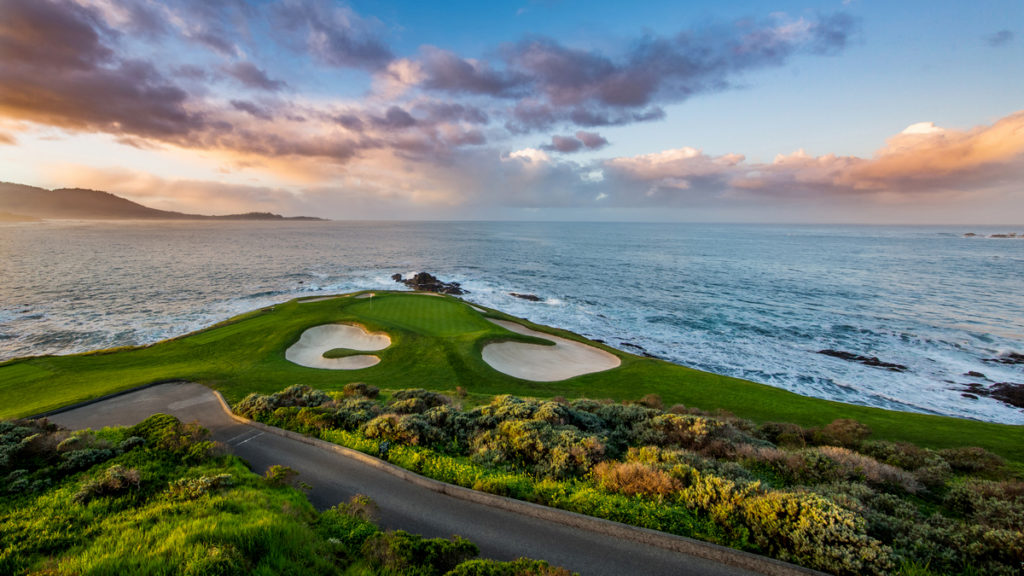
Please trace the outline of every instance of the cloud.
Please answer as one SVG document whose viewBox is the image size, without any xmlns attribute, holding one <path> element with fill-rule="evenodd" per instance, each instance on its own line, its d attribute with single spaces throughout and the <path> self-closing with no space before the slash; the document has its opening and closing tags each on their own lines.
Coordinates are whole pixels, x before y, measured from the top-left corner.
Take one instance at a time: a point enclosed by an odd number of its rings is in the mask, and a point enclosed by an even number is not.
<svg viewBox="0 0 1024 576">
<path fill-rule="evenodd" d="M 880 194 L 909 196 L 932 195 L 951 192 L 970 194 L 1001 187 L 1024 176 L 1024 110 L 1001 119 L 993 124 L 964 131 L 943 129 L 930 122 L 914 124 L 893 137 L 870 158 L 831 155 L 812 156 L 801 150 L 788 155 L 779 155 L 769 164 L 747 164 L 742 156 L 734 154 L 712 157 L 690 147 L 633 157 L 612 159 L 604 162 L 604 168 L 625 187 L 650 194 L 652 190 L 700 188 L 716 194 L 757 193 L 777 198 L 820 197 L 869 197 Z"/>
<path fill-rule="evenodd" d="M 740 22 L 732 26 L 681 32 L 671 37 L 645 35 L 637 38 L 615 54 L 604 54 L 594 50 L 568 47 L 553 38 L 533 37 L 499 47 L 496 61 L 468 59 L 436 47 L 421 48 L 416 84 L 424 90 L 466 95 L 482 95 L 497 99 L 515 100 L 507 126 L 514 134 L 548 129 L 562 122 L 584 127 L 617 125 L 660 119 L 665 115 L 660 105 L 681 102 L 696 94 L 727 89 L 736 76 L 748 71 L 781 65 L 799 53 L 833 54 L 845 48 L 858 23 L 844 12 L 812 19 L 790 19 L 780 15 L 765 23 Z"/>
<path fill-rule="evenodd" d="M 285 82 L 270 78 L 265 71 L 250 62 L 244 61 L 240 61 L 223 67 L 224 72 L 246 87 L 260 90 L 273 92 L 281 90 L 287 86 Z"/>
<path fill-rule="evenodd" d="M 597 150 L 607 145 L 608 143 L 607 139 L 596 133 L 583 131 L 577 131 L 574 136 L 566 136 L 554 135 L 550 144 L 541 147 L 543 150 L 564 153 L 572 153 L 581 151 L 585 149 L 592 150 Z"/>
<path fill-rule="evenodd" d="M 360 68 L 374 70 L 386 68 L 394 57 L 389 47 L 375 34 L 380 25 L 373 20 L 361 17 L 348 7 L 323 0 L 286 0 L 273 8 L 274 22 L 285 30 L 302 35 L 308 51 L 324 64 L 340 68 Z"/>
<path fill-rule="evenodd" d="M 986 37 L 986 43 L 992 47 L 1002 47 L 1011 43 L 1015 38 L 1014 32 L 1008 29 L 1002 29 Z"/>
<path fill-rule="evenodd" d="M 0 145 L 17 145 L 17 138 L 13 135 L 6 132 L 0 131 Z"/>
<path fill-rule="evenodd" d="M 185 135 L 205 125 L 204 117 L 187 106 L 188 94 L 166 78 L 152 65 L 143 61 L 118 58 L 106 39 L 114 35 L 92 11 L 70 2 L 43 0 L 2 0 L 4 17 L 0 23 L 0 110 L 5 116 L 73 129 L 83 129 L 165 139 Z"/>
<path fill-rule="evenodd" d="M 260 119 L 269 121 L 273 119 L 272 114 L 264 108 L 252 102 L 239 100 L 231 100 L 230 103 L 233 108 Z"/>
</svg>

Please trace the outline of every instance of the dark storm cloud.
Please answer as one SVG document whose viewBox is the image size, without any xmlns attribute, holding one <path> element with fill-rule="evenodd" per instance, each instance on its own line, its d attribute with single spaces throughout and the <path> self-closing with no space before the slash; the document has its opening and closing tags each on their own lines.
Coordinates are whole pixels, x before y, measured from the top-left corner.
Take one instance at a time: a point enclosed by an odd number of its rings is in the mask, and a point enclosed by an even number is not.
<svg viewBox="0 0 1024 576">
<path fill-rule="evenodd" d="M 242 84 L 250 88 L 267 91 L 278 91 L 288 86 L 284 81 L 276 80 L 269 77 L 266 72 L 250 62 L 237 62 L 223 68 L 224 72 Z"/>
<path fill-rule="evenodd" d="M 289 32 L 300 34 L 307 50 L 323 63 L 335 67 L 348 67 L 374 70 L 385 67 L 393 58 L 393 54 L 386 44 L 375 35 L 372 22 L 362 18 L 346 7 L 321 0 L 289 0 L 274 7 L 272 11 L 274 22 Z"/>
</svg>

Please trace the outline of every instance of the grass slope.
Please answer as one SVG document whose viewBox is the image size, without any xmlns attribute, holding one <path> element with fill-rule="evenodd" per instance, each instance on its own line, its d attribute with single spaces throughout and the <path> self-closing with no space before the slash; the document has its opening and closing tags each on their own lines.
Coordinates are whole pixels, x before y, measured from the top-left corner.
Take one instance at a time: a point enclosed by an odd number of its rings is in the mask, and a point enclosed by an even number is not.
<svg viewBox="0 0 1024 576">
<path fill-rule="evenodd" d="M 724 410 L 758 422 L 785 421 L 807 426 L 822 426 L 838 418 L 853 418 L 869 426 L 875 439 L 906 441 L 932 448 L 978 445 L 1003 456 L 1020 468 L 1024 467 L 1024 427 L 877 409 L 805 397 L 765 385 L 691 369 L 660 360 L 643 358 L 591 342 L 623 359 L 620 368 L 550 383 L 528 382 L 495 371 L 482 361 L 480 351 L 487 342 L 507 340 L 540 343 L 535 339 L 515 334 L 487 321 L 484 315 L 458 299 L 427 294 L 377 292 L 373 298 L 342 297 L 312 302 L 292 301 L 246 314 L 196 333 L 144 347 L 108 350 L 89 354 L 21 359 L 0 364 L 0 418 L 25 416 L 153 382 L 178 379 L 199 382 L 220 390 L 233 403 L 251 392 L 272 393 L 296 383 L 327 390 L 339 390 L 348 382 L 365 382 L 385 389 L 422 388 L 449 392 L 461 387 L 472 395 L 514 394 L 518 396 L 611 398 L 618 401 L 635 400 L 651 392 L 660 395 L 666 404 L 680 403 L 706 410 Z M 392 346 L 378 353 L 381 363 L 359 371 L 335 371 L 306 368 L 287 361 L 283 353 L 308 327 L 335 322 L 358 322 L 372 331 L 385 331 L 392 337 Z M 578 335 L 515 319 L 534 329 L 584 342 Z M 500 312 L 488 311 L 488 317 L 514 319 Z"/>
</svg>

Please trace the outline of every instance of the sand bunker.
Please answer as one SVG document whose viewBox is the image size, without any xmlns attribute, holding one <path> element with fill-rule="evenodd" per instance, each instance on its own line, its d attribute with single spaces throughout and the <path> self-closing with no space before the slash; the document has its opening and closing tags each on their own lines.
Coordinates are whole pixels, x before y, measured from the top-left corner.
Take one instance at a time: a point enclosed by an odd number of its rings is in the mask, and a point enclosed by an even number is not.
<svg viewBox="0 0 1024 576">
<path fill-rule="evenodd" d="M 488 344 L 482 350 L 482 359 L 494 369 L 517 378 L 534 381 L 549 382 L 558 381 L 585 374 L 607 370 L 617 367 L 622 363 L 618 357 L 608 352 L 582 343 L 535 331 L 513 322 L 489 319 L 493 323 L 520 334 L 536 337 L 553 342 L 555 346 L 547 346 L 514 342 L 503 342 Z"/>
<path fill-rule="evenodd" d="M 367 293 L 365 293 L 355 296 L 356 299 L 364 299 L 371 298 L 375 296 L 375 293 L 371 292 Z"/>
<path fill-rule="evenodd" d="M 379 356 L 371 355 L 358 355 L 339 358 L 324 358 L 323 354 L 330 350 L 341 348 L 363 351 L 380 351 L 391 345 L 390 337 L 383 333 L 370 333 L 360 326 L 344 324 L 329 324 L 310 328 L 303 332 L 299 340 L 285 351 L 286 360 L 306 367 L 337 370 L 354 370 L 370 367 L 380 362 Z"/>
</svg>

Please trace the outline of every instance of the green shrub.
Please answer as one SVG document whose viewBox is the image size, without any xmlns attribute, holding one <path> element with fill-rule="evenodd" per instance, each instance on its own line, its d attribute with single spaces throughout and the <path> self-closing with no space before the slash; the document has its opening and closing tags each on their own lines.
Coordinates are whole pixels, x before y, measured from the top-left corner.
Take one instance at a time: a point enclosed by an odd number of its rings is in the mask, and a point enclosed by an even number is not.
<svg viewBox="0 0 1024 576">
<path fill-rule="evenodd" d="M 116 464 L 106 469 L 102 476 L 98 479 L 86 482 L 73 497 L 74 502 L 84 504 L 96 497 L 103 496 L 121 495 L 134 488 L 138 488 L 140 483 L 140 475 L 137 469 L 128 469 L 121 465 Z"/>
<path fill-rule="evenodd" d="M 224 473 L 211 476 L 205 475 L 197 477 L 183 477 L 169 483 L 168 490 L 169 497 L 173 499 L 182 499 L 193 500 L 224 487 L 228 487 L 233 485 L 233 475 Z"/>
<path fill-rule="evenodd" d="M 866 534 L 866 523 L 862 519 L 815 494 L 802 492 L 771 491 L 746 497 L 740 504 L 741 515 L 749 529 L 753 540 L 760 549 L 774 557 L 840 575 L 885 575 L 895 567 L 892 549 Z"/>
<path fill-rule="evenodd" d="M 525 558 L 521 558 L 510 562 L 502 562 L 493 560 L 477 559 L 467 561 L 460 564 L 452 570 L 446 573 L 445 576 L 579 576 L 563 568 L 552 566 L 545 561 L 533 560 Z"/>
<path fill-rule="evenodd" d="M 386 573 L 414 576 L 440 576 L 452 570 L 461 563 L 476 556 L 479 552 L 478 546 L 469 541 L 457 536 L 450 540 L 444 539 L 426 539 L 400 530 L 374 534 L 367 539 L 362 546 L 362 553 L 371 566 Z"/>
<path fill-rule="evenodd" d="M 299 473 L 293 469 L 287 466 L 277 465 L 271 465 L 267 470 L 264 476 L 264 480 L 268 485 L 276 487 L 281 487 L 289 484 Z"/>
<path fill-rule="evenodd" d="M 1006 463 L 1002 458 L 980 447 L 965 447 L 961 448 L 940 450 L 939 454 L 949 465 L 954 471 L 971 474 L 996 475 L 1003 471 Z"/>
<path fill-rule="evenodd" d="M 356 398 L 374 399 L 378 397 L 380 392 L 379 388 L 362 382 L 347 383 L 343 388 L 343 396 L 347 398 L 358 397 Z"/>
</svg>

